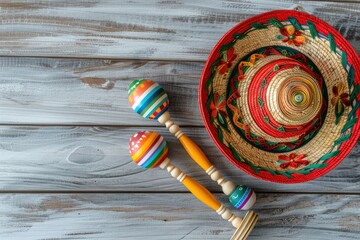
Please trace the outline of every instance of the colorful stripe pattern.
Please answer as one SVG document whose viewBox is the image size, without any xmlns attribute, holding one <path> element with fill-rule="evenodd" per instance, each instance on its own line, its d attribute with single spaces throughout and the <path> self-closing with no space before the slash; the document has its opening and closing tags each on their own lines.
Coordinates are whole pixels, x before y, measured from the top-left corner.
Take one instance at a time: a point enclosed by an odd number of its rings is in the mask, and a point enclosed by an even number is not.
<svg viewBox="0 0 360 240">
<path fill-rule="evenodd" d="M 159 85 L 151 80 L 145 79 L 147 80 L 135 80 L 130 84 L 128 92 L 128 99 L 132 108 L 133 108 L 135 112 L 146 118 L 152 119 L 156 119 L 164 113 L 168 108 L 169 102 L 168 97 L 163 88 Z"/>
<path fill-rule="evenodd" d="M 245 186 L 237 186 L 233 192 L 229 195 L 229 200 L 230 202 L 235 208 L 243 210 L 246 210 L 253 206 L 254 202 L 256 199 L 255 193 L 252 189 Z"/>
<path fill-rule="evenodd" d="M 142 131 L 137 133 L 132 136 L 129 142 L 129 152 L 134 162 L 138 165 L 144 168 L 154 168 L 161 164 L 168 156 L 168 147 L 166 142 L 161 135 L 157 133 L 149 131 Z"/>
</svg>

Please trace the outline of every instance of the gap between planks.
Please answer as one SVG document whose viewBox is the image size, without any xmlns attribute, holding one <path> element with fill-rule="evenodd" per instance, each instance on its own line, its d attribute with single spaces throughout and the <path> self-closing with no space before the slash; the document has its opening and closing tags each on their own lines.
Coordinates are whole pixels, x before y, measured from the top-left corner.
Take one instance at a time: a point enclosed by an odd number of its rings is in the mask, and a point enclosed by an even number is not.
<svg viewBox="0 0 360 240">
<path fill-rule="evenodd" d="M 193 239 L 229 239 L 234 230 L 228 222 L 224 221 L 189 194 L 174 194 L 166 195 L 136 194 L 122 195 L 118 194 L 108 195 L 99 194 L 87 195 L 78 194 L 60 195 L 28 195 L 24 194 L 10 195 L 0 195 L 4 208 L 0 208 L 1 218 L 4 223 L 0 229 L 1 239 L 49 239 L 144 239 L 144 235 L 150 239 L 166 240 Z M 251 235 L 251 239 L 299 239 L 358 239 L 359 225 L 358 211 L 359 207 L 357 196 L 323 195 L 271 195 L 260 194 L 254 209 L 259 215 L 260 219 Z M 229 206 L 224 195 L 215 194 L 217 198 L 227 206 Z M 245 214 L 237 211 L 238 215 L 242 216 Z"/>
<path fill-rule="evenodd" d="M 29 123 L 0 123 L 0 127 L 4 126 L 17 127 L 76 127 L 87 128 L 85 127 L 92 128 L 94 127 L 99 128 L 107 128 L 109 127 L 118 129 L 129 128 L 138 128 L 140 129 L 145 128 L 149 128 L 164 129 L 165 125 L 154 126 L 150 125 L 125 125 L 97 124 L 55 124 L 57 123 L 51 124 L 41 124 L 33 123 L 35 124 Z M 183 124 L 179 127 L 184 128 L 185 128 L 205 129 L 205 126 Z"/>
<path fill-rule="evenodd" d="M 45 56 L 47 55 L 42 56 L 34 55 L 36 56 L 28 55 L 0 55 L 0 58 L 25 58 L 44 59 L 65 60 L 89 60 L 110 61 L 132 62 L 140 61 L 152 62 L 150 61 L 152 61 L 168 63 L 180 63 L 184 62 L 189 63 L 205 63 L 206 61 L 207 60 L 195 59 L 189 59 L 167 58 L 152 58 L 119 58 L 110 57 L 84 56 Z M 210 49 L 209 53 L 209 55 L 211 51 Z"/>
<path fill-rule="evenodd" d="M 88 190 L 84 191 L 78 190 L 71 191 L 71 190 L 66 191 L 46 190 L 43 191 L 39 190 L 34 191 L 32 190 L 28 191 L 24 190 L 17 191 L 19 190 L 0 190 L 0 195 L 9 194 L 30 194 L 28 195 L 35 194 L 75 194 L 192 194 L 188 191 L 128 191 L 102 190 Z M 325 195 L 349 195 L 360 196 L 360 192 L 320 192 L 322 193 L 316 192 L 285 192 L 281 191 L 277 192 L 273 191 L 265 191 L 257 190 L 256 193 L 261 194 L 273 194 L 286 195 L 290 194 L 305 195 L 320 195 L 318 194 Z M 223 192 L 219 191 L 211 191 L 212 194 L 223 194 Z"/>
<path fill-rule="evenodd" d="M 137 17 L 143 3 L 128 3 L 128 9 L 115 8 L 119 6 L 107 3 L 91 4 L 87 5 L 83 3 L 76 6 L 80 9 L 79 16 L 68 18 L 68 12 L 53 15 L 53 11 L 58 10 L 56 4 L 41 4 L 35 3 L 33 7 L 31 1 L 26 6 L 19 6 L 22 15 L 14 18 L 11 14 L 18 14 L 19 9 L 13 4 L 5 4 L 4 9 L 9 11 L 2 17 L 7 21 L 12 20 L 16 22 L 22 20 L 21 17 L 37 17 L 27 25 L 20 22 L 20 27 L 25 27 L 21 31 L 16 29 L 11 31 L 16 34 L 11 36 L 9 42 L 3 41 L 5 46 L 2 54 L 22 57 L 35 55 L 45 57 L 51 56 L 62 57 L 72 56 L 86 58 L 92 58 L 95 54 L 97 59 L 117 57 L 123 55 L 127 58 L 156 59 L 164 59 L 175 61 L 180 58 L 187 61 L 192 53 L 191 60 L 205 61 L 209 51 L 217 40 L 223 35 L 225 29 L 229 28 L 248 17 L 265 11 L 279 9 L 290 9 L 295 5 L 301 4 L 308 12 L 326 20 L 340 31 L 349 31 L 341 26 L 347 22 L 341 21 L 350 16 L 356 18 L 357 5 L 358 1 L 335 0 L 325 1 L 283 1 L 281 5 L 276 1 L 266 1 L 256 0 L 252 1 L 229 2 L 213 1 L 213 6 L 196 1 L 186 2 L 182 4 L 176 4 L 172 1 L 166 1 L 161 4 L 157 3 L 150 5 L 153 9 L 152 15 L 138 21 Z M 182 17 L 177 18 L 178 14 L 165 12 L 165 16 L 173 20 L 169 29 L 169 21 L 155 20 L 151 17 L 163 16 L 164 12 L 162 8 L 164 5 L 172 10 L 177 7 L 175 11 L 179 12 L 183 11 Z M 44 32 L 55 33 L 53 28 L 54 23 L 58 28 L 55 34 L 50 36 L 52 41 L 48 41 L 48 35 L 37 29 L 39 23 L 46 25 L 49 29 Z M 159 51 L 169 46 L 182 47 L 179 51 L 170 52 L 169 57 L 162 57 L 170 51 Z M 44 15 L 40 15 L 42 21 L 39 21 L 37 12 L 32 11 L 31 7 L 49 10 Z M 59 45 L 76 48 L 76 53 L 64 48 L 64 52 L 59 52 Z M 202 26 L 201 23 L 207 24 L 211 23 L 215 27 L 209 38 L 208 26 Z M 135 19 L 129 23 L 127 17 L 120 17 L 123 13 L 135 15 Z M 46 50 L 38 48 L 39 42 L 43 44 L 45 36 L 45 43 L 50 43 Z M 73 42 L 63 43 L 63 38 L 69 39 L 68 34 L 74 38 L 79 38 Z M 66 1 L 61 7 L 71 10 L 72 5 Z M 147 34 L 120 34 L 123 32 L 144 32 Z M 205 43 L 201 41 L 197 41 L 200 35 L 203 39 L 210 40 Z M 118 49 L 122 44 L 126 44 L 124 52 Z M 350 40 L 356 41 L 357 36 L 349 35 Z M 26 41 L 19 44 L 16 40 L 21 40 L 25 37 Z M 356 22 L 351 25 L 356 32 Z M 109 18 L 103 18 L 102 14 L 107 14 Z M 245 9 L 243 4 L 252 5 Z M 92 22 L 88 25 L 82 26 L 86 22 Z M 157 27 L 148 29 L 148 25 Z M 147 48 L 138 48 L 145 44 Z M 96 38 L 96 45 L 91 37 Z M 145 23 L 145 30 L 141 28 Z M 138 27 L 133 30 L 132 25 Z M 233 9 L 241 11 L 228 11 Z M 150 44 L 143 43 L 148 40 Z M 79 32 L 78 28 L 84 30 Z M 50 19 L 46 19 L 49 14 Z M 209 9 L 211 10 L 209 18 Z M 200 21 L 204 18 L 204 22 Z"/>
</svg>

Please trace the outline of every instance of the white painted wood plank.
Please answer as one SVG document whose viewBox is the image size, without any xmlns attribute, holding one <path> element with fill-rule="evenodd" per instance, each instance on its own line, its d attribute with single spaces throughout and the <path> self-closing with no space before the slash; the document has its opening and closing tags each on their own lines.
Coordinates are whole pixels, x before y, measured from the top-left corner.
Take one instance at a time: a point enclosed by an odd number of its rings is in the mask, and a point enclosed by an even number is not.
<svg viewBox="0 0 360 240">
<path fill-rule="evenodd" d="M 163 128 L 146 127 L 128 128 L 66 127 L 26 127 L 0 126 L 0 191 L 139 191 L 143 192 L 152 191 L 187 191 L 184 187 L 170 177 L 166 171 L 159 169 L 144 170 L 133 163 L 128 154 L 128 141 L 132 134 L 140 130 L 155 130 L 164 136 L 169 145 L 171 161 L 190 175 L 198 180 L 213 191 L 220 191 L 219 187 L 192 161 L 174 137 Z M 301 184 L 286 185 L 266 182 L 247 175 L 227 161 L 218 150 L 210 139 L 205 129 L 201 128 L 184 128 L 183 131 L 189 135 L 207 154 L 209 158 L 224 175 L 236 183 L 250 186 L 259 191 L 274 192 L 329 192 L 360 193 L 360 145 L 358 144 L 348 157 L 335 169 L 326 175 L 316 180 Z"/>
<path fill-rule="evenodd" d="M 0 56 L 42 56 L 128 58 L 139 59 L 205 60 L 212 48 L 222 35 L 237 23 L 251 16 L 270 10 L 291 8 L 295 3 L 300 4 L 309 12 L 321 18 L 337 28 L 358 50 L 360 49 L 359 20 L 360 7 L 358 3 L 351 3 L 324 1 L 269 1 L 257 0 L 225 1 L 212 0 L 208 1 L 194 0 L 172 1 L 149 1 L 145 0 L 135 1 L 99 0 L 87 1 L 75 1 L 69 0 L 40 2 L 36 0 L 31 0 L 26 2 L 0 1 Z"/>
<path fill-rule="evenodd" d="M 79 60 L 38 58 L 6 57 L 0 59 L 0 124 L 34 124 L 89 125 L 159 125 L 156 121 L 146 120 L 134 113 L 127 100 L 127 91 L 129 83 L 134 79 L 143 78 L 153 79 L 162 85 L 169 95 L 172 116 L 179 124 L 203 126 L 197 105 L 198 80 L 204 63 L 188 62 L 134 61 L 95 60 Z"/>
<path fill-rule="evenodd" d="M 69 240 L 82 239 L 151 239 L 163 240 L 194 239 L 229 239 L 234 231 L 228 222 L 224 221 L 215 213 L 201 204 L 189 194 L 146 194 L 55 194 L 0 194 L 0 238 L 15 240 L 36 240 L 65 239 Z M 359 195 L 326 195 L 260 194 L 255 209 L 261 218 L 248 239 L 292 239 L 297 240 L 310 239 L 314 240 L 331 239 L 357 239 L 360 233 L 359 202 Z M 236 212 L 243 217 L 244 212 Z"/>
</svg>

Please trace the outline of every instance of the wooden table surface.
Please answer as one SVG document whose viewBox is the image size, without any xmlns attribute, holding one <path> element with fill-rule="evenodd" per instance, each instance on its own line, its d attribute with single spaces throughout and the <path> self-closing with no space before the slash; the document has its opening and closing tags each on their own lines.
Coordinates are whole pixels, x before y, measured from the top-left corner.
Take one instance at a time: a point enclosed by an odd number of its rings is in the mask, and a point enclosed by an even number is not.
<svg viewBox="0 0 360 240">
<path fill-rule="evenodd" d="M 247 175 L 230 164 L 221 154 L 210 139 L 203 125 L 197 105 L 197 93 L 199 77 L 208 54 L 221 36 L 237 23 L 251 16 L 268 10 L 289 8 L 298 3 L 308 12 L 330 23 L 360 52 L 360 1 L 309 1 L 221 0 L 203 1 L 199 0 L 169 1 L 61 0 L 49 2 L 28 0 L 30 1 L 0 1 L 0 233 L 0 240 L 91 239 L 177 239 L 229 239 L 233 232 L 232 226 L 192 197 L 183 186 L 160 170 L 144 170 L 132 163 L 127 150 L 129 136 L 140 130 L 155 130 L 164 135 L 170 146 L 170 155 L 174 163 L 205 185 L 228 206 L 218 187 L 196 166 L 166 129 L 155 122 L 144 119 L 134 113 L 127 103 L 127 87 L 134 78 L 151 78 L 162 84 L 170 96 L 172 116 L 183 128 L 206 152 L 212 162 L 232 181 L 250 186 L 257 191 L 258 201 L 255 208 L 261 219 L 248 239 L 360 239 L 360 147 L 359 143 L 338 167 L 328 174 L 316 180 L 297 185 L 282 185 L 262 181 Z"/>
</svg>

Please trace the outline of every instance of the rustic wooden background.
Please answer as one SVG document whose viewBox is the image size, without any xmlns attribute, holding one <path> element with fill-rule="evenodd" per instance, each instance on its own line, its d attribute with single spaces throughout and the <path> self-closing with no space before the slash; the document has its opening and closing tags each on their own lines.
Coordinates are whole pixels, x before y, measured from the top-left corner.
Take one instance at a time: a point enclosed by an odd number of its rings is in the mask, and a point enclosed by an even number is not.
<svg viewBox="0 0 360 240">
<path fill-rule="evenodd" d="M 228 239 L 233 231 L 231 226 L 201 204 L 163 170 L 143 170 L 131 162 L 127 149 L 128 138 L 138 130 L 155 130 L 163 134 L 170 145 L 170 155 L 174 163 L 208 187 L 226 204 L 225 198 L 219 193 L 220 189 L 194 164 L 165 129 L 155 122 L 143 119 L 132 112 L 127 102 L 127 87 L 131 80 L 138 78 L 151 78 L 162 84 L 170 96 L 172 116 L 183 128 L 206 152 L 215 165 L 231 180 L 253 187 L 258 193 L 258 201 L 255 209 L 261 218 L 249 239 L 360 239 L 360 145 L 332 172 L 314 181 L 295 185 L 282 185 L 260 181 L 236 169 L 220 154 L 204 129 L 197 106 L 197 92 L 199 77 L 209 52 L 222 35 L 237 23 L 251 16 L 268 10 L 289 8 L 299 3 L 304 9 L 328 22 L 350 41 L 356 50 L 360 53 L 360 1 L 307 1 L 221 0 L 203 1 L 199 0 L 169 1 L 62 0 L 47 2 L 30 0 L 26 1 L 0 1 L 0 240 L 47 239 L 165 239 Z"/>
</svg>

